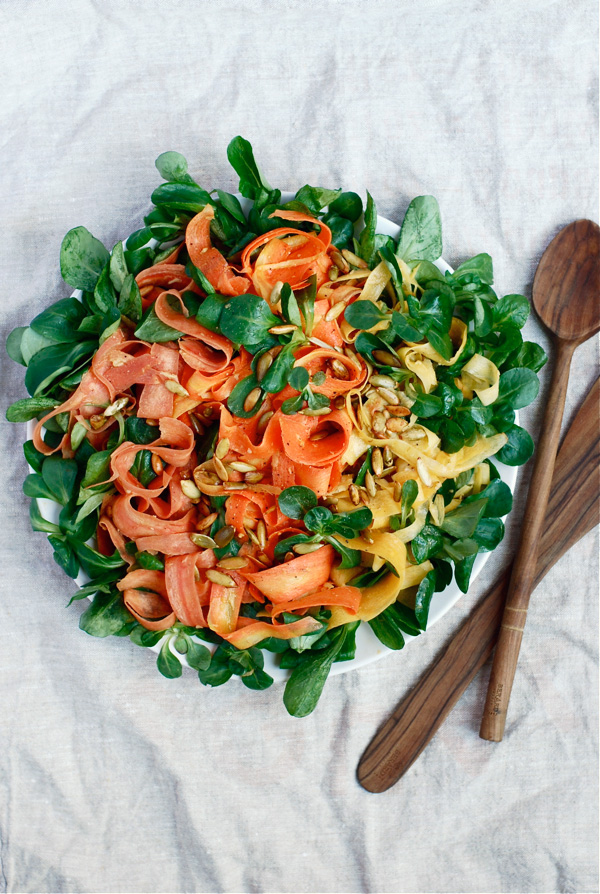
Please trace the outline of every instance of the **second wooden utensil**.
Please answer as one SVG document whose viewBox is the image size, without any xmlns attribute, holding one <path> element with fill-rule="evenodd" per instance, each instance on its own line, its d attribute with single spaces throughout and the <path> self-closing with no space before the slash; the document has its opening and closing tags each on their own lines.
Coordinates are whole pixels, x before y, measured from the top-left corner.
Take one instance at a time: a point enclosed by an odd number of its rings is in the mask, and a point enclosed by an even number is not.
<svg viewBox="0 0 600 894">
<path fill-rule="evenodd" d="M 539 317 L 554 336 L 556 347 L 556 359 L 522 525 L 520 544 L 513 566 L 499 637 L 495 652 L 480 732 L 482 738 L 497 742 L 502 741 L 510 696 L 518 659 L 535 573 L 539 541 L 545 525 L 547 504 L 563 415 L 571 360 L 575 348 L 596 333 L 600 327 L 600 227 L 590 220 L 578 220 L 562 229 L 545 251 L 535 275 L 533 289 L 533 303 Z"/>
<path fill-rule="evenodd" d="M 414 688 L 400 703 L 366 749 L 358 766 L 357 775 L 362 786 L 370 792 L 382 792 L 395 784 L 422 752 L 491 653 L 497 638 L 510 572 L 508 568 L 497 583 L 490 589 L 455 635 L 443 653 L 423 676 Z M 599 423 L 600 379 L 597 379 L 569 428 L 556 461 L 546 521 L 537 563 L 535 586 L 566 551 L 600 522 L 600 427 Z"/>
</svg>

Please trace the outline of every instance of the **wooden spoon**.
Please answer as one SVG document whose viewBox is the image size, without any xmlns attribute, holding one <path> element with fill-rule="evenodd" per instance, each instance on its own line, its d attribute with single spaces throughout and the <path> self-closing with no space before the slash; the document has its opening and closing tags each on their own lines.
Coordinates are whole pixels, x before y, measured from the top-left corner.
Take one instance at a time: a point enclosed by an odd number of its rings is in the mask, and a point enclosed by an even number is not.
<svg viewBox="0 0 600 894">
<path fill-rule="evenodd" d="M 497 638 L 511 569 L 507 569 L 479 603 L 457 632 L 441 655 L 399 704 L 364 752 L 357 769 L 358 780 L 367 791 L 382 792 L 395 784 L 420 755 L 492 652 Z M 535 586 L 566 551 L 600 522 L 600 379 L 597 379 L 570 427 L 557 458 L 548 510 L 537 562 Z"/>
<path fill-rule="evenodd" d="M 546 523 L 546 510 L 561 427 L 572 355 L 576 347 L 600 330 L 600 227 L 590 220 L 578 220 L 565 227 L 552 241 L 542 256 L 533 282 L 533 303 L 538 315 L 554 336 L 556 347 L 556 360 L 522 526 L 522 538 L 514 564 L 492 668 L 480 731 L 481 738 L 498 742 L 503 738 L 506 716 L 530 598 L 535 576 L 539 540 Z"/>
</svg>

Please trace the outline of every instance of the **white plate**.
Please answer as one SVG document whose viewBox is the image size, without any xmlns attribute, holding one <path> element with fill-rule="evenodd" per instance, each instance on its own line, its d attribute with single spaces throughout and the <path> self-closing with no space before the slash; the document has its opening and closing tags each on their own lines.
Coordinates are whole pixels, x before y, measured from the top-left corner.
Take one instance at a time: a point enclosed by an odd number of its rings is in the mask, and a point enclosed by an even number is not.
<svg viewBox="0 0 600 894">
<path fill-rule="evenodd" d="M 378 640 L 367 623 L 363 623 L 357 631 L 356 638 L 356 657 L 350 661 L 334 663 L 331 670 L 332 675 L 339 674 L 362 667 L 393 652 Z M 434 594 L 429 611 L 428 629 L 450 610 L 463 595 L 454 581 L 444 591 Z M 277 681 L 285 681 L 289 676 L 289 671 L 280 669 L 276 662 L 277 656 L 265 650 L 265 670 Z M 496 461 L 501 478 L 514 493 L 517 476 L 517 467 L 508 466 Z M 50 521 L 58 522 L 59 508 L 57 504 L 43 498 L 38 500 L 41 512 Z M 377 232 L 395 238 L 399 235 L 400 227 L 391 221 L 378 216 L 377 223 Z M 491 554 L 486 552 L 478 554 L 474 564 L 471 579 L 471 587 Z M 443 272 L 452 272 L 452 268 L 441 257 L 435 264 Z M 75 581 L 80 587 L 90 579 L 81 571 Z M 35 422 L 29 422 L 27 426 L 28 439 L 32 437 Z M 283 202 L 293 199 L 293 193 L 282 193 Z M 239 198 L 246 211 L 251 205 L 250 201 Z M 151 648 L 156 653 L 160 650 L 160 643 Z M 72 296 L 80 298 L 82 292 L 75 291 Z M 406 635 L 407 643 L 416 638 Z M 183 656 L 178 655 L 183 664 L 187 664 Z M 518 412 L 514 421 L 518 424 Z"/>
</svg>

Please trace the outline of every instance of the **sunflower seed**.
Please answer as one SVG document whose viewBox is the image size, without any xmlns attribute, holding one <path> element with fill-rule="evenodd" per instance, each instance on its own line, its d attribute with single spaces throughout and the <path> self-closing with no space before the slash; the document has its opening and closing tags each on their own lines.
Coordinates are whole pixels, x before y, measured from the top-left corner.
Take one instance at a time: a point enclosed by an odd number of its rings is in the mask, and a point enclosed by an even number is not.
<svg viewBox="0 0 600 894">
<path fill-rule="evenodd" d="M 256 369 L 256 377 L 259 382 L 263 379 L 266 373 L 272 364 L 273 362 L 273 358 L 271 354 L 265 353 L 259 358 Z"/>
<path fill-rule="evenodd" d="M 329 436 L 330 432 L 326 427 L 317 431 L 310 436 L 309 440 L 314 442 L 319 441 Z"/>
<path fill-rule="evenodd" d="M 395 389 L 397 386 L 397 382 L 392 378 L 388 376 L 379 374 L 376 374 L 371 376 L 369 380 L 372 385 L 376 386 L 380 386 L 386 388 Z"/>
<path fill-rule="evenodd" d="M 373 358 L 382 364 L 396 368 L 401 368 L 401 365 L 399 361 L 391 352 L 383 350 L 373 350 Z"/>
<path fill-rule="evenodd" d="M 367 530 L 363 530 L 360 536 L 367 544 L 373 544 L 374 540 L 370 534 Z"/>
<path fill-rule="evenodd" d="M 217 520 L 218 516 L 217 512 L 213 512 L 208 515 L 201 520 L 196 524 L 197 530 L 201 531 L 211 527 L 213 523 Z"/>
<path fill-rule="evenodd" d="M 300 411 L 300 413 L 304 415 L 313 417 L 318 416 L 322 416 L 330 414 L 332 412 L 330 407 L 323 407 L 315 410 L 307 408 Z"/>
<path fill-rule="evenodd" d="M 335 248 L 330 248 L 330 255 L 332 260 L 342 274 L 347 274 L 350 270 L 350 266 L 347 259 L 344 256 L 339 250 Z"/>
<path fill-rule="evenodd" d="M 229 576 L 214 569 L 208 569 L 205 573 L 207 579 L 216 584 L 228 588 L 232 588 L 237 586 L 236 582 Z"/>
<path fill-rule="evenodd" d="M 396 503 L 400 502 L 402 493 L 402 483 L 397 481 L 394 485 L 393 498 Z"/>
<path fill-rule="evenodd" d="M 300 543 L 293 546 L 293 550 L 296 554 L 300 555 L 304 555 L 312 553 L 322 548 L 323 544 L 319 543 Z"/>
<path fill-rule="evenodd" d="M 276 336 L 281 335 L 288 334 L 297 330 L 298 327 L 294 324 L 284 324 L 271 327 L 268 331 L 271 334 Z"/>
<path fill-rule="evenodd" d="M 145 420 L 146 424 L 154 427 L 159 425 L 159 419 L 148 418 L 146 419 Z"/>
<path fill-rule="evenodd" d="M 261 389 L 257 387 L 250 392 L 247 396 L 243 404 L 244 412 L 250 413 L 252 409 L 253 410 L 259 399 L 261 395 Z"/>
<path fill-rule="evenodd" d="M 342 249 L 342 254 L 346 261 L 351 265 L 358 268 L 363 269 L 368 269 L 367 263 L 362 259 L 352 252 L 346 249 Z"/>
<path fill-rule="evenodd" d="M 336 378 L 344 380 L 348 379 L 350 375 L 347 368 L 341 360 L 335 358 L 330 361 L 332 370 Z"/>
<path fill-rule="evenodd" d="M 254 472 L 249 472 L 244 475 L 244 481 L 250 484 L 256 484 L 260 482 L 263 478 L 263 473 L 256 471 L 252 471 Z"/>
<path fill-rule="evenodd" d="M 193 544 L 199 547 L 206 548 L 213 548 L 217 545 L 213 538 L 207 535 L 199 533 L 193 533 L 188 536 Z"/>
<path fill-rule="evenodd" d="M 271 411 L 267 411 L 261 415 L 258 421 L 257 426 L 257 433 L 263 433 L 268 425 L 269 420 L 273 417 L 274 413 Z"/>
<path fill-rule="evenodd" d="M 359 370 L 362 369 L 361 363 L 356 353 L 349 347 L 345 345 L 344 348 L 344 353 L 349 359 Z"/>
<path fill-rule="evenodd" d="M 241 473 L 250 472 L 256 471 L 256 467 L 252 464 L 240 461 L 233 461 L 229 463 L 230 468 Z"/>
<path fill-rule="evenodd" d="M 398 433 L 404 431 L 409 423 L 405 419 L 397 418 L 391 418 L 387 420 L 385 425 L 388 431 Z"/>
<path fill-rule="evenodd" d="M 373 472 L 377 477 L 381 476 L 384 467 L 383 462 L 383 457 L 382 452 L 380 448 L 375 448 L 372 453 L 371 461 Z"/>
<path fill-rule="evenodd" d="M 226 525 L 218 530 L 215 534 L 214 537 L 216 543 L 219 548 L 223 548 L 231 542 L 235 533 L 234 527 L 230 525 Z"/>
<path fill-rule="evenodd" d="M 401 406 L 388 406 L 388 412 L 392 415 L 396 416 L 405 417 L 410 416 L 410 411 L 407 407 Z"/>
<path fill-rule="evenodd" d="M 338 280 L 337 279 L 339 275 L 339 269 L 334 265 L 332 265 L 329 269 L 328 274 L 329 280 L 332 281 Z"/>
<path fill-rule="evenodd" d="M 207 419 L 211 419 L 214 414 L 214 408 L 210 406 L 208 406 L 202 410 L 202 415 Z"/>
<path fill-rule="evenodd" d="M 230 442 L 228 438 L 224 438 L 217 443 L 215 450 L 215 456 L 222 461 L 227 454 L 230 448 Z"/>
<path fill-rule="evenodd" d="M 193 570 L 194 576 L 194 581 L 199 583 L 200 579 L 200 574 L 199 570 L 195 565 Z"/>
<path fill-rule="evenodd" d="M 351 501 L 354 505 L 359 505 L 360 501 L 360 493 L 355 484 L 351 484 L 349 488 L 349 497 Z"/>
<path fill-rule="evenodd" d="M 164 384 L 168 391 L 183 397 L 189 397 L 189 393 L 177 380 L 167 379 Z"/>
<path fill-rule="evenodd" d="M 266 526 L 264 521 L 260 520 L 257 525 L 256 534 L 260 547 L 264 550 L 266 546 L 267 542 Z"/>
<path fill-rule="evenodd" d="M 417 458 L 417 472 L 422 481 L 426 486 L 430 486 L 434 483 L 429 470 L 421 458 Z"/>
<path fill-rule="evenodd" d="M 220 479 L 225 482 L 229 481 L 229 476 L 227 470 L 224 465 L 222 461 L 215 455 L 213 458 L 213 462 L 215 470 Z"/>
<path fill-rule="evenodd" d="M 195 500 L 199 500 L 202 495 L 192 480 L 181 480 L 180 485 L 181 489 L 184 495 L 190 499 Z"/>
<path fill-rule="evenodd" d="M 373 498 L 376 494 L 376 486 L 375 481 L 371 473 L 367 470 L 365 477 L 365 486 L 368 494 Z"/>
<path fill-rule="evenodd" d="M 386 466 L 393 462 L 394 456 L 389 446 L 385 446 L 383 450 L 383 459 Z"/>
<path fill-rule="evenodd" d="M 329 309 L 324 318 L 326 322 L 332 321 L 338 318 L 345 309 L 346 305 L 344 301 L 340 301 L 335 304 Z"/>
<path fill-rule="evenodd" d="M 387 388 L 382 387 L 378 387 L 376 390 L 381 397 L 385 400 L 387 404 L 395 405 L 399 405 L 400 402 L 398 396 L 391 390 Z"/>
<path fill-rule="evenodd" d="M 373 432 L 380 434 L 384 434 L 386 426 L 386 419 L 382 412 L 377 411 L 373 414 L 372 421 L 372 428 Z"/>
<path fill-rule="evenodd" d="M 222 486 L 225 490 L 230 491 L 243 490 L 247 488 L 247 484 L 243 482 L 222 482 Z M 220 480 L 218 483 L 221 484 Z"/>
<path fill-rule="evenodd" d="M 228 557 L 221 560 L 217 563 L 217 567 L 229 570 L 237 570 L 246 567 L 248 563 L 248 559 L 244 557 Z"/>
<path fill-rule="evenodd" d="M 344 409 L 346 404 L 346 398 L 343 396 L 339 396 L 333 401 L 334 407 L 337 409 Z"/>
<path fill-rule="evenodd" d="M 114 416 L 127 406 L 129 399 L 128 397 L 123 397 L 116 400 L 108 407 L 104 411 L 103 415 L 106 417 L 110 417 Z"/>
<path fill-rule="evenodd" d="M 292 560 L 296 558 L 293 552 L 287 552 L 284 557 L 284 561 L 287 562 Z"/>
</svg>

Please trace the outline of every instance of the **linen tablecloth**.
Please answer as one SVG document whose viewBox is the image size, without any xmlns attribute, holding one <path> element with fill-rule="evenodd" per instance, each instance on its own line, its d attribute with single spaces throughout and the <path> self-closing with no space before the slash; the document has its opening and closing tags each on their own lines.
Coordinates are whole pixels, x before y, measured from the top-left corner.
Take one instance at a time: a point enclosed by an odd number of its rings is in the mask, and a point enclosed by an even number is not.
<svg viewBox="0 0 600 894">
<path fill-rule="evenodd" d="M 440 651 L 515 550 L 529 469 L 521 472 L 507 537 L 459 605 L 410 646 L 363 669 L 330 679 L 315 714 L 299 721 L 284 712 L 281 684 L 254 694 L 234 682 L 215 690 L 202 687 L 192 671 L 172 682 L 157 674 L 153 654 L 118 638 L 96 640 L 77 630 L 82 603 L 65 607 L 74 587 L 54 563 L 43 535 L 32 533 L 22 492 L 24 427 L 2 422 L 0 637 L 0 890 L 14 892 L 525 892 L 597 890 L 597 535 L 591 533 L 554 568 L 532 600 L 504 741 L 494 746 L 477 738 L 488 671 L 481 673 L 420 759 L 396 787 L 381 795 L 367 794 L 355 780 L 355 764 L 374 732 Z M 283 2 L 246 0 L 116 2 L 112 0 L 6 0 L 1 4 L 2 274 L 2 337 L 71 290 L 61 281 L 57 258 L 63 234 L 83 224 L 109 247 L 139 226 L 159 179 L 153 163 L 160 151 L 179 149 L 200 184 L 236 191 L 237 180 L 226 160 L 226 145 L 236 133 L 248 138 L 270 183 L 291 191 L 306 183 L 372 192 L 380 214 L 399 221 L 413 195 L 435 194 L 443 215 L 445 258 L 453 265 L 483 250 L 493 255 L 498 292 L 530 294 L 535 267 L 546 245 L 562 226 L 578 217 L 598 218 L 597 6 L 592 0 L 467 0 Z M 575 354 L 565 419 L 567 425 L 597 374 L 597 347 L 589 342 Z M 23 373 L 1 350 L 3 407 L 24 394 Z M 549 368 L 543 371 L 541 396 L 521 417 L 535 437 L 548 390 Z M 548 347 L 547 335 L 531 320 L 525 334 Z"/>
</svg>

